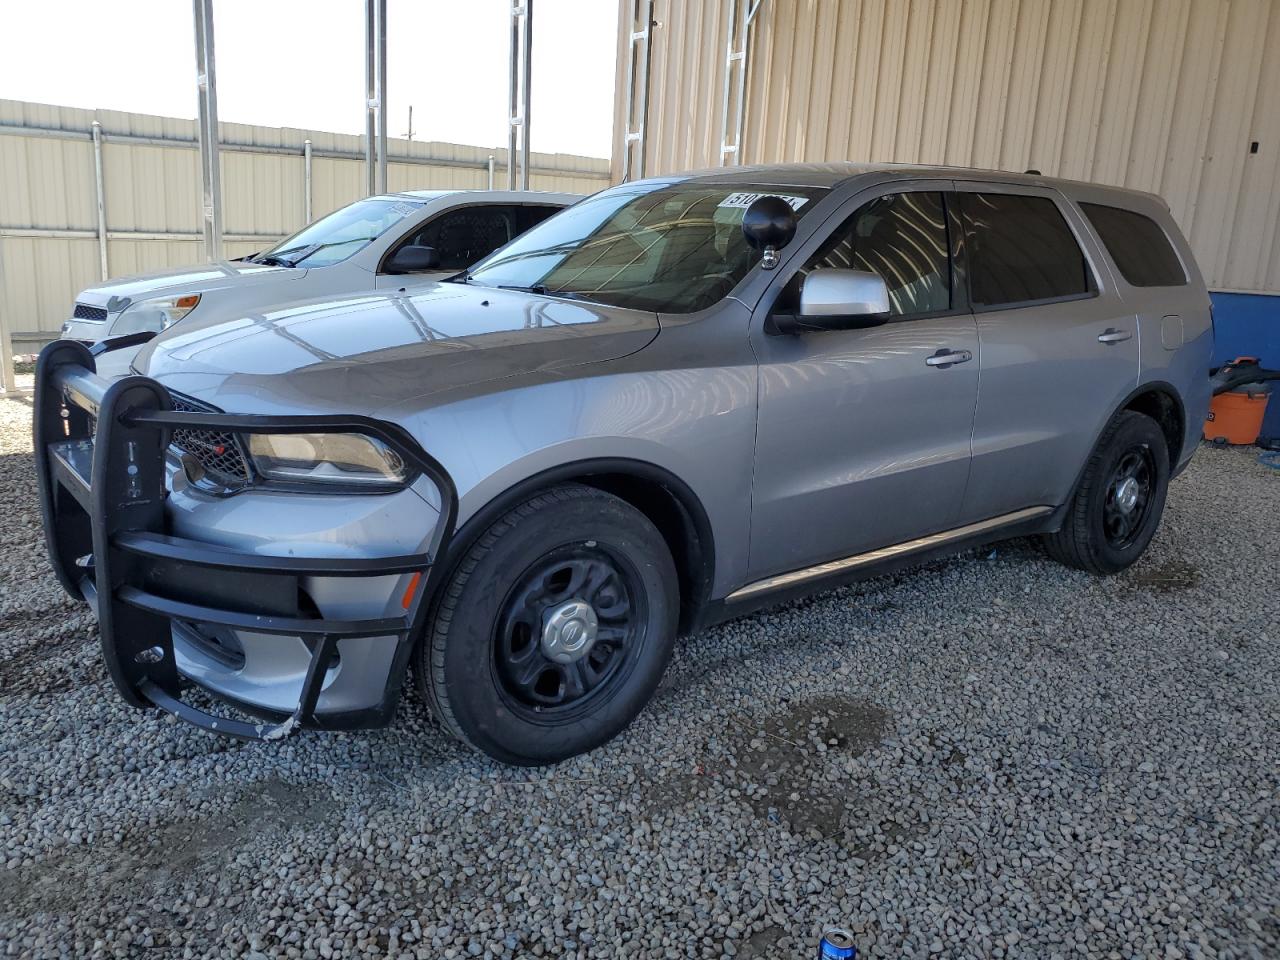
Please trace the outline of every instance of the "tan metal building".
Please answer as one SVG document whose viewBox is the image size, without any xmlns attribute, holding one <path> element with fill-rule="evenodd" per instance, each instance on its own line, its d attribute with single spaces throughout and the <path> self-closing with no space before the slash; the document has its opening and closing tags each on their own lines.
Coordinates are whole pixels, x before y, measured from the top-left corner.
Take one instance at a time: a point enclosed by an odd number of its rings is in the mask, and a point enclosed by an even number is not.
<svg viewBox="0 0 1280 960">
<path fill-rule="evenodd" d="M 1280 0 L 761 0 L 745 39 L 745 59 L 728 59 L 744 50 L 742 20 L 755 0 L 653 0 L 648 52 L 643 21 L 650 0 L 621 0 L 613 177 L 652 175 L 721 164 L 845 159 L 974 166 L 1090 180 L 1155 192 L 1164 196 L 1191 242 L 1212 289 L 1280 293 Z M 740 150 L 734 151 L 740 68 L 746 65 Z"/>
</svg>

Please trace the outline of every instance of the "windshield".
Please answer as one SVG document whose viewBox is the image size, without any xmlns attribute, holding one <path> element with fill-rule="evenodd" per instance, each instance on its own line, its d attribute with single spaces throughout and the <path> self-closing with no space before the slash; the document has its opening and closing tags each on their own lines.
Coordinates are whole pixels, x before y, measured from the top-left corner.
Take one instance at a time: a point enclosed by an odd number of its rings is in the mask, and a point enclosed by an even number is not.
<svg viewBox="0 0 1280 960">
<path fill-rule="evenodd" d="M 754 185 L 709 185 L 687 182 L 625 184 L 587 198 L 537 226 L 480 263 L 463 279 L 488 286 L 520 288 L 535 292 L 586 299 L 602 304 L 670 313 L 688 313 L 707 308 L 726 296 L 759 260 L 759 253 L 748 245 L 740 229 L 744 211 L 760 195 L 782 196 L 802 218 L 825 189 Z"/>
<path fill-rule="evenodd" d="M 293 266 L 305 263 L 307 267 L 325 266 L 347 259 L 401 221 L 415 216 L 425 203 L 401 198 L 376 197 L 357 201 L 311 224 L 273 248 L 252 258 L 254 262 Z"/>
</svg>

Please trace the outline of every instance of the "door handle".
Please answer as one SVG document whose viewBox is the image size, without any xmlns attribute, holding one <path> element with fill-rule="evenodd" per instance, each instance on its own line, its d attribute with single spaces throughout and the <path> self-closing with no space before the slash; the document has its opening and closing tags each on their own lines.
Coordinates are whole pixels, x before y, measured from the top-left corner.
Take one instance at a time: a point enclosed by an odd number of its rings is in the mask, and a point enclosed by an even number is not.
<svg viewBox="0 0 1280 960">
<path fill-rule="evenodd" d="M 1111 344 L 1126 341 L 1132 338 L 1132 332 L 1125 330 L 1118 330 L 1114 328 L 1109 328 L 1097 337 L 1098 342 L 1106 344 Z"/>
<path fill-rule="evenodd" d="M 952 351 L 944 348 L 940 350 L 935 354 L 926 358 L 925 363 L 930 366 L 944 369 L 952 365 L 967 362 L 972 359 L 972 353 L 967 350 Z"/>
</svg>

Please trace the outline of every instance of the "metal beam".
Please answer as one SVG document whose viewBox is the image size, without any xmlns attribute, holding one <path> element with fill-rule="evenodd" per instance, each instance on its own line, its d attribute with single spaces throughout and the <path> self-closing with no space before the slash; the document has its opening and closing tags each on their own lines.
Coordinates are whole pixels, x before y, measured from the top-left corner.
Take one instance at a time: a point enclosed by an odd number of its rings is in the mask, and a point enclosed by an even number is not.
<svg viewBox="0 0 1280 960">
<path fill-rule="evenodd" d="M 98 226 L 97 233 L 101 279 L 105 282 L 109 277 L 109 270 L 104 180 L 103 172 L 101 124 L 96 119 L 92 123 L 92 130 L 95 176 L 95 186 L 97 221 Z"/>
<path fill-rule="evenodd" d="M 507 186 L 508 190 L 516 190 L 516 155 L 519 119 L 518 115 L 519 55 L 519 7 L 511 6 L 509 17 L 510 40 L 509 47 L 509 104 L 508 117 Z"/>
<path fill-rule="evenodd" d="M 58 239 L 91 240 L 99 237 L 97 230 L 15 227 L 0 226 L 0 238 L 47 239 Z M 106 235 L 107 240 L 155 241 L 203 241 L 203 235 L 198 232 L 163 232 L 123 230 L 119 231 L 109 230 Z M 224 242 L 276 242 L 288 234 L 224 234 Z"/>
<path fill-rule="evenodd" d="M 530 152 L 529 129 L 531 102 L 532 0 L 524 0 L 510 7 L 510 43 L 509 82 L 508 189 L 517 190 L 516 164 L 518 150 L 520 167 L 519 189 L 529 190 Z"/>
<path fill-rule="evenodd" d="M 622 181 L 628 181 L 633 175 L 643 178 L 645 174 L 649 85 L 651 58 L 653 21 L 653 0 L 632 0 L 625 95 L 624 133 L 622 147 Z"/>
<path fill-rule="evenodd" d="M 721 165 L 741 163 L 747 94 L 746 86 L 752 25 L 756 16 L 765 0 L 730 0 L 726 7 L 728 19 L 727 30 L 727 45 L 722 94 L 722 133 L 719 161 Z M 734 104 L 732 125 L 730 119 L 731 98 Z M 729 133 L 732 126 L 732 140 Z"/>
<path fill-rule="evenodd" d="M 0 303 L 0 384 L 7 395 L 13 395 L 17 390 L 16 376 L 14 368 L 12 343 L 8 323 L 8 318 L 3 303 Z M 3 244 L 0 244 L 0 291 L 5 290 L 4 277 Z"/>
<path fill-rule="evenodd" d="M 376 49 L 377 77 L 377 166 L 375 182 L 377 193 L 384 194 L 388 192 L 387 166 L 387 147 L 388 143 L 387 120 L 387 0 L 376 0 L 375 17 L 377 40 Z"/>
<path fill-rule="evenodd" d="M 222 220 L 219 155 L 219 132 L 217 112 L 213 0 L 193 0 L 197 66 L 198 108 L 197 136 L 200 152 L 202 179 L 202 215 L 206 260 L 222 260 Z"/>
<path fill-rule="evenodd" d="M 375 12 L 376 0 L 365 0 L 365 108 L 366 112 L 365 129 L 365 156 L 366 196 L 373 196 L 376 192 L 376 90 L 376 31 Z"/>
<path fill-rule="evenodd" d="M 365 0 L 366 129 L 365 134 L 366 192 L 370 196 L 386 192 L 387 174 L 387 127 L 385 105 L 386 67 L 386 0 Z"/>
<path fill-rule="evenodd" d="M 521 189 L 528 191 L 530 184 L 530 138 L 531 116 L 531 65 L 533 0 L 524 0 L 523 35 L 522 50 L 523 70 L 521 141 Z"/>
<path fill-rule="evenodd" d="M 304 221 L 309 224 L 312 220 L 313 192 L 312 188 L 313 166 L 312 141 L 307 138 L 304 142 Z"/>
</svg>

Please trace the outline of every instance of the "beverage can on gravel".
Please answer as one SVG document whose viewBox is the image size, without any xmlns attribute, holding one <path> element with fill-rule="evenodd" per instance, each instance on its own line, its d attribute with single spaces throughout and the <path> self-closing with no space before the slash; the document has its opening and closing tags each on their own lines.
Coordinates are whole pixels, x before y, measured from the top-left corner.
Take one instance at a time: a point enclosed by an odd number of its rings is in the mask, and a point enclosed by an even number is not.
<svg viewBox="0 0 1280 960">
<path fill-rule="evenodd" d="M 824 931 L 820 940 L 818 960 L 853 960 L 858 956 L 852 933 L 846 929 L 833 927 Z"/>
</svg>

